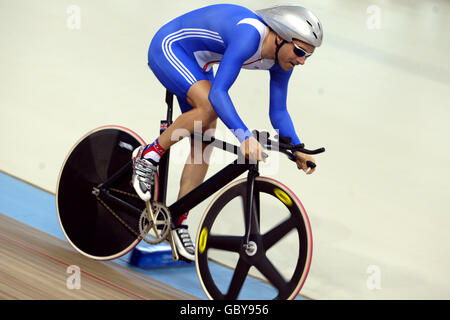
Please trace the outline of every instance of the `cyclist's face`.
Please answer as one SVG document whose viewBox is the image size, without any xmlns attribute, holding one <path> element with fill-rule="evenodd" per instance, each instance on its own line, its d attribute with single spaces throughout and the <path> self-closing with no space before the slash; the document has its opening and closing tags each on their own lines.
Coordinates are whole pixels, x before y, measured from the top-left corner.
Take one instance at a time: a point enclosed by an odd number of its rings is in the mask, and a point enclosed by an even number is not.
<svg viewBox="0 0 450 320">
<path fill-rule="evenodd" d="M 282 68 L 287 71 L 292 69 L 297 65 L 303 65 L 308 57 L 305 56 L 299 57 L 294 50 L 295 47 L 293 43 L 285 43 L 281 48 L 279 52 L 279 63 Z M 298 40 L 294 40 L 295 45 L 302 50 L 309 54 L 314 53 L 315 47 L 304 42 Z"/>
</svg>

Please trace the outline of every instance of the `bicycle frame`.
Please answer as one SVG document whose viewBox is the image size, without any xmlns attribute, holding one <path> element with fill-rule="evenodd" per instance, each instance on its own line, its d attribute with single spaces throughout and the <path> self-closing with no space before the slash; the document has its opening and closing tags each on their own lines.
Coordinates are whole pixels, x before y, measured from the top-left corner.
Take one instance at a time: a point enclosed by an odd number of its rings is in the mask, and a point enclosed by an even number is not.
<svg viewBox="0 0 450 320">
<path fill-rule="evenodd" d="M 258 163 L 250 163 L 240 152 L 238 147 L 223 141 L 213 138 L 203 141 L 203 135 L 199 134 L 195 134 L 191 138 L 198 139 L 202 139 L 203 143 L 210 144 L 220 149 L 236 154 L 238 158 L 223 169 L 205 181 L 196 188 L 181 198 L 176 201 L 168 207 L 173 221 L 196 206 L 245 172 L 249 171 L 248 175 L 247 196 L 247 206 L 245 214 L 246 220 L 246 238 L 248 243 L 251 230 L 255 231 L 259 231 L 259 193 L 255 188 L 254 180 L 259 174 Z M 107 180 L 96 188 L 95 192 L 101 193 L 107 198 L 119 205 L 138 214 L 142 213 L 140 209 L 113 195 L 106 189 L 110 186 L 117 180 L 132 170 L 132 162 L 131 160 Z M 169 149 L 161 159 L 158 169 L 159 185 L 159 195 L 157 201 L 166 205 L 170 153 Z M 161 121 L 160 134 L 172 123 L 173 99 L 173 94 L 168 91 L 166 93 L 166 101 L 168 108 L 167 115 L 167 119 Z M 252 219 L 253 215 L 247 213 L 251 212 L 256 213 L 256 220 Z"/>
</svg>

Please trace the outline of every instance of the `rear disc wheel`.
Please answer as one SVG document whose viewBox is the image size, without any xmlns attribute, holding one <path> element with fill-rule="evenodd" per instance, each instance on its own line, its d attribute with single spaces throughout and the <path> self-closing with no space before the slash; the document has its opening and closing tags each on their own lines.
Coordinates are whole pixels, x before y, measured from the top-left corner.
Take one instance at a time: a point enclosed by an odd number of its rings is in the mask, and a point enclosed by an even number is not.
<svg viewBox="0 0 450 320">
<path fill-rule="evenodd" d="M 75 249 L 84 255 L 97 260 L 108 260 L 117 258 L 133 249 L 140 242 L 139 231 L 139 223 L 140 215 L 118 206 L 100 194 L 97 199 L 95 192 L 96 188 L 125 166 L 131 166 L 108 189 L 107 191 L 138 209 L 142 212 L 145 208 L 145 204 L 136 194 L 130 183 L 132 174 L 131 156 L 134 149 L 146 143 L 138 135 L 125 128 L 117 126 L 106 126 L 92 130 L 80 139 L 71 150 L 62 167 L 58 180 L 56 196 L 58 218 L 62 229 L 67 239 Z M 157 176 L 155 176 L 154 196 L 156 197 L 158 186 Z M 111 212 L 115 213 L 115 217 Z"/>
</svg>

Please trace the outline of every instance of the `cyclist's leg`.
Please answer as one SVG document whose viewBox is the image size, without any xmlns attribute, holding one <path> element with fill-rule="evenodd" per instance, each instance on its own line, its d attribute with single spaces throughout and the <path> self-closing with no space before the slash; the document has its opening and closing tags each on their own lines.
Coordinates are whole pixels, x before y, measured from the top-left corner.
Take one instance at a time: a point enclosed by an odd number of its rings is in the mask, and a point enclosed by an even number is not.
<svg viewBox="0 0 450 320">
<path fill-rule="evenodd" d="M 190 138 L 190 152 L 183 170 L 180 181 L 180 187 L 178 199 L 182 197 L 189 192 L 202 183 L 206 175 L 209 163 L 210 152 L 205 151 L 207 145 L 202 143 L 198 144 L 193 138 Z M 217 117 L 214 112 L 211 118 L 200 118 L 205 111 L 201 108 L 208 105 L 212 108 L 209 103 L 204 105 L 197 104 L 193 108 L 186 99 L 177 98 L 183 111 L 189 109 L 176 120 L 183 120 L 180 125 L 183 129 L 191 123 L 189 122 L 202 121 L 202 132 L 207 132 L 208 135 L 214 135 L 214 131 L 217 123 Z M 181 258 L 187 261 L 194 261 L 195 257 L 194 246 L 189 233 L 186 221 L 188 217 L 189 212 L 185 212 L 177 221 L 173 221 L 174 227 L 172 233 L 175 245 Z M 199 130 L 195 124 L 188 133 L 193 133 L 194 129 Z M 207 99 L 209 94 L 209 90 L 205 94 Z M 211 82 L 204 80 L 208 84 Z M 172 124 L 166 131 L 174 125 Z M 161 135 L 159 139 L 164 139 Z M 182 115 L 189 115 L 184 117 Z"/>
<path fill-rule="evenodd" d="M 186 163 L 181 176 L 180 183 L 180 188 L 178 196 L 178 200 L 203 182 L 207 172 L 211 155 L 212 149 L 208 148 L 206 143 L 199 143 L 190 137 L 190 152 L 187 158 Z M 209 136 L 214 136 L 217 122 L 217 118 L 206 126 L 202 128 L 202 133 L 205 133 Z M 177 98 L 183 113 L 189 111 L 194 108 L 189 104 L 187 100 L 177 96 Z M 185 223 L 188 216 L 188 212 L 184 213 L 175 224 L 178 225 Z M 213 83 L 214 77 L 212 70 L 207 73 L 209 83 Z M 198 131 L 198 128 L 194 129 Z"/>
<path fill-rule="evenodd" d="M 191 144 L 190 149 L 190 153 L 186 161 L 181 178 L 180 187 L 180 191 L 178 197 L 179 198 L 185 195 L 196 187 L 203 182 L 207 172 L 208 167 L 212 149 L 206 149 L 207 144 L 201 143 L 202 144 L 197 143 L 191 138 L 190 142 Z M 216 127 L 217 121 L 213 121 L 208 127 L 204 129 L 204 133 L 206 130 L 208 135 L 212 135 L 213 131 Z"/>
<path fill-rule="evenodd" d="M 199 122 L 202 129 L 209 128 L 213 122 L 215 123 L 217 116 L 208 98 L 213 79 L 212 72 L 208 73 L 204 72 L 198 65 L 193 55 L 188 55 L 186 51 L 175 43 L 177 37 L 171 37 L 171 33 L 167 33 L 160 35 L 159 32 L 152 42 L 149 52 L 149 65 L 162 84 L 170 91 L 176 95 L 181 107 L 182 113 L 157 139 L 160 148 L 166 150 L 169 148 L 183 137 L 189 136 L 193 133 Z M 174 222 L 177 226 L 172 231 L 173 240 L 180 257 L 188 261 L 193 261 L 195 257 L 194 247 L 186 226 L 178 225 L 178 221 Z M 183 181 L 186 181 L 199 172 L 204 176 L 203 172 L 206 170 L 204 166 L 200 166 L 187 171 L 187 175 L 184 176 Z"/>
<path fill-rule="evenodd" d="M 217 116 L 208 98 L 210 89 L 214 79 L 213 71 L 205 72 L 199 67 L 194 57 L 189 55 L 181 48 L 176 45 L 172 45 L 170 52 L 159 44 L 164 42 L 164 35 L 157 34 L 152 42 L 149 52 L 149 65 L 161 83 L 170 91 L 176 95 L 181 109 L 182 113 L 169 128 L 165 130 L 157 140 L 161 147 L 166 150 L 178 141 L 184 136 L 188 136 L 198 129 L 199 123 L 203 132 L 209 129 L 215 128 Z M 179 198 L 197 186 L 204 180 L 208 166 L 209 161 L 208 156 L 204 157 L 203 152 L 207 145 L 202 145 L 201 151 L 196 152 L 194 148 L 195 143 L 191 140 L 191 152 L 181 178 Z M 201 158 L 200 164 L 195 162 L 196 158 Z M 176 65 L 173 61 L 177 61 Z"/>
<path fill-rule="evenodd" d="M 177 96 L 178 100 L 186 100 L 191 108 L 180 105 L 183 113 L 163 132 L 158 141 L 162 148 L 166 150 L 183 136 L 188 136 L 194 132 L 195 121 L 201 122 L 202 128 L 208 128 L 209 124 L 218 118 L 208 98 L 213 79 L 212 70 L 208 73 L 203 71 L 199 66 L 193 55 L 189 55 L 184 49 L 178 46 L 176 42 L 167 44 L 166 38 L 170 31 L 158 33 L 154 38 L 150 46 L 148 58 L 150 67 L 158 79 L 166 88 Z M 166 47 L 170 46 L 170 50 Z"/>
<path fill-rule="evenodd" d="M 193 108 L 179 116 L 170 127 L 162 133 L 158 140 L 162 147 L 167 150 L 171 146 L 177 142 L 182 137 L 191 135 L 200 123 L 202 130 L 209 128 L 210 124 L 216 120 L 217 116 L 208 98 L 211 86 L 211 82 L 207 80 L 200 80 L 191 86 L 187 94 L 187 99 Z"/>
<path fill-rule="evenodd" d="M 207 148 L 207 143 L 196 143 L 194 139 L 190 138 L 190 153 L 187 158 L 180 180 L 180 188 L 178 198 L 179 199 L 194 189 L 204 181 L 209 165 L 212 149 Z M 217 120 L 210 123 L 209 127 L 204 129 L 203 132 L 210 136 L 214 136 Z M 178 221 L 175 222 L 176 226 L 186 222 L 189 213 L 187 212 L 180 217 Z"/>
<path fill-rule="evenodd" d="M 204 80 L 206 82 L 207 78 L 202 70 L 198 65 L 194 56 L 190 57 L 183 48 L 176 43 L 177 37 L 172 37 L 174 31 L 164 27 L 157 32 L 150 45 L 148 53 L 148 64 L 158 79 L 167 89 L 178 97 L 186 98 L 187 93 L 190 87 L 198 81 Z M 181 119 L 177 119 L 165 132 L 152 143 L 146 146 L 141 146 L 135 149 L 132 154 L 133 164 L 133 168 L 132 183 L 135 190 L 141 199 L 145 201 L 150 200 L 154 176 L 158 164 L 165 151 L 180 138 L 180 130 L 184 130 L 182 136 L 190 135 L 193 130 L 189 125 L 182 115 Z M 191 110 L 186 112 L 190 120 L 189 113 L 198 113 L 198 111 Z M 175 139 L 171 139 L 173 135 L 179 135 Z M 201 122 L 203 119 L 196 117 Z"/>
</svg>

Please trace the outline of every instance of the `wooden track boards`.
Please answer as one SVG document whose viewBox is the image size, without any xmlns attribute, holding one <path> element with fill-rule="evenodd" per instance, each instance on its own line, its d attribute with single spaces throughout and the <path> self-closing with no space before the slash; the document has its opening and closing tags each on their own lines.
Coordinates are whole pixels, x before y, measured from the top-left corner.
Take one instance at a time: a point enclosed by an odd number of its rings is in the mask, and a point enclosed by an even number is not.
<svg viewBox="0 0 450 320">
<path fill-rule="evenodd" d="M 91 300 L 98 299 L 127 300 L 131 299 L 138 300 L 152 300 L 199 299 L 132 270 L 121 266 L 111 261 L 103 262 L 93 260 L 83 256 L 70 247 L 68 243 L 1 214 L 0 215 L 0 299 L 24 299 L 31 300 L 38 299 L 47 300 L 72 299 Z M 67 279 L 75 274 L 67 272 L 68 267 L 72 265 L 78 266 L 80 270 L 80 289 L 68 289 L 67 284 Z"/>
</svg>

